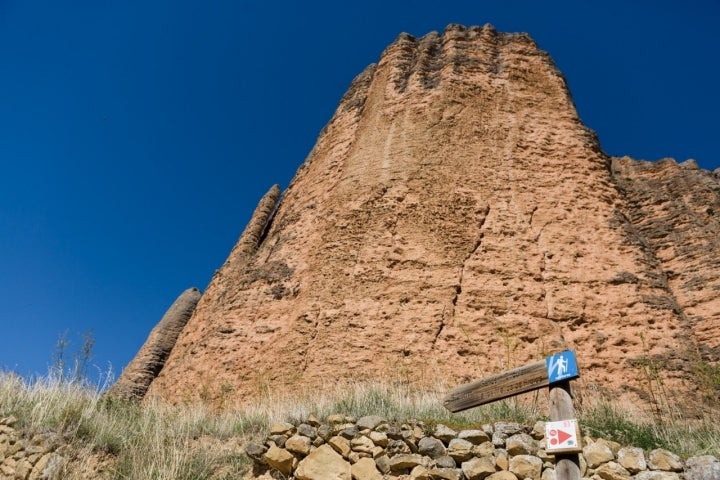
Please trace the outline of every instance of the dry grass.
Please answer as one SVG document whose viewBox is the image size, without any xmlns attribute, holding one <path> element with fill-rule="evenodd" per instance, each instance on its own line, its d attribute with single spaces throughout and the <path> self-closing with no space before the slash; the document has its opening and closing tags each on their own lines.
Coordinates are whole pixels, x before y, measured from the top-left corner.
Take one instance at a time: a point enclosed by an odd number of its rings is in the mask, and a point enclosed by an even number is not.
<svg viewBox="0 0 720 480">
<path fill-rule="evenodd" d="M 10 373 L 0 373 L 0 417 L 14 414 L 18 419 L 18 427 L 28 433 L 52 431 L 63 433 L 72 445 L 75 458 L 71 466 L 89 462 L 92 458 L 110 458 L 105 472 L 108 479 L 204 479 L 239 478 L 249 470 L 250 462 L 242 453 L 242 447 L 248 440 L 262 438 L 272 421 L 296 421 L 305 419 L 311 414 L 321 419 L 336 412 L 354 416 L 381 415 L 391 421 L 400 422 L 412 418 L 423 420 L 429 425 L 440 423 L 461 427 L 506 420 L 529 424 L 546 419 L 543 393 L 527 394 L 510 401 L 503 401 L 453 415 L 442 407 L 441 401 L 447 389 L 442 384 L 432 388 L 417 389 L 403 382 L 348 384 L 335 384 L 299 392 L 268 392 L 250 407 L 215 412 L 203 405 L 172 406 L 158 402 L 134 403 L 103 398 L 99 388 L 50 376 L 29 381 Z M 706 412 L 704 417 L 684 418 L 676 413 L 671 419 L 641 420 L 621 408 L 617 403 L 597 401 L 579 408 L 579 420 L 588 434 L 647 449 L 662 447 L 685 456 L 703 454 L 720 455 L 720 415 Z M 64 478 L 74 478 L 73 468 L 69 468 Z"/>
</svg>

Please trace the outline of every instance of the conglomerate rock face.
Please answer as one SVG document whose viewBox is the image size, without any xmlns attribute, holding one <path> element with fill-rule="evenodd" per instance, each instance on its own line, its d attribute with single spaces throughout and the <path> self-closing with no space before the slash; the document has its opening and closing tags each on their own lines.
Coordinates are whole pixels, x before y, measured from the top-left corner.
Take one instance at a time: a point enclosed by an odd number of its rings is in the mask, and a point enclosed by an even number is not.
<svg viewBox="0 0 720 480">
<path fill-rule="evenodd" d="M 642 242 L 646 262 L 661 274 L 647 279 L 668 292 L 661 298 L 646 298 L 645 302 L 677 313 L 684 333 L 693 339 L 703 358 L 712 362 L 720 361 L 720 168 L 713 173 L 700 169 L 692 159 L 679 164 L 670 158 L 655 162 L 639 162 L 626 157 L 612 160 L 612 175 L 627 204 L 621 212 L 629 222 L 624 225 Z"/>
<path fill-rule="evenodd" d="M 668 385 L 682 385 L 698 355 L 711 360 L 719 354 L 720 278 L 718 273 L 720 204 L 718 176 L 671 160 L 655 164 L 606 157 L 592 131 L 580 122 L 564 79 L 551 60 L 527 35 L 497 33 L 491 26 L 467 28 L 451 25 L 441 35 L 433 32 L 419 39 L 403 34 L 354 81 L 308 157 L 276 205 L 265 197 L 238 245 L 213 278 L 150 392 L 170 400 L 244 398 L 261 389 L 390 376 L 424 383 L 440 378 L 452 384 L 475 379 L 539 359 L 567 347 L 576 350 L 584 386 L 618 392 L 643 394 L 647 362 L 652 361 Z"/>
<path fill-rule="evenodd" d="M 173 303 L 150 333 L 146 341 L 115 383 L 105 394 L 111 396 L 126 399 L 135 399 L 144 397 L 149 386 L 162 369 L 178 338 L 194 311 L 201 296 L 200 290 L 193 287 L 184 291 Z"/>
</svg>

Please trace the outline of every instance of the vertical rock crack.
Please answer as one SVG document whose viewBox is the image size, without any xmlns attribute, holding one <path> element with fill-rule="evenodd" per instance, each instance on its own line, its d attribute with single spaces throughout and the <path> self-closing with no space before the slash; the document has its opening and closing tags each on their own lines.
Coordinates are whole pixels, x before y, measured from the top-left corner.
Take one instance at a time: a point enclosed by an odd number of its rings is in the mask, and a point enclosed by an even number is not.
<svg viewBox="0 0 720 480">
<path fill-rule="evenodd" d="M 463 279 L 464 279 L 468 261 L 474 256 L 481 246 L 484 234 L 483 230 L 490 211 L 490 207 L 488 203 L 484 208 L 482 216 L 479 221 L 477 238 L 472 247 L 468 252 L 464 259 L 463 259 L 455 289 L 451 302 L 451 309 L 449 313 L 450 321 L 454 323 L 456 308 L 459 296 L 462 292 Z M 446 308 L 443 307 L 440 324 L 434 336 L 431 349 L 434 349 L 436 344 L 448 322 L 446 322 Z"/>
</svg>

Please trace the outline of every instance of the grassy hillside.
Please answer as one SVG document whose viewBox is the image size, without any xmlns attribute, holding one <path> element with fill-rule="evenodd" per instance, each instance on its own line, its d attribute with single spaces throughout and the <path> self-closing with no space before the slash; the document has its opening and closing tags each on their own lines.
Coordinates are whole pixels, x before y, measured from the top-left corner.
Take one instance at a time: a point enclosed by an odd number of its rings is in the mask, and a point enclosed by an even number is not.
<svg viewBox="0 0 720 480">
<path fill-rule="evenodd" d="M 65 381 L 53 376 L 27 381 L 11 373 L 0 373 L 0 418 L 15 417 L 14 429 L 26 439 L 40 434 L 57 433 L 64 446 L 58 451 L 67 459 L 62 478 L 141 479 L 235 479 L 248 474 L 252 462 L 243 454 L 243 446 L 248 440 L 263 438 L 271 422 L 301 420 L 311 414 L 321 419 L 336 412 L 355 416 L 378 415 L 400 422 L 409 418 L 420 419 L 429 424 L 439 423 L 463 427 L 503 420 L 532 424 L 547 417 L 543 391 L 452 415 L 440 404 L 446 387 L 417 389 L 400 381 L 383 383 L 330 385 L 326 388 L 299 392 L 266 392 L 264 396 L 251 404 L 214 411 L 205 405 L 172 406 L 158 402 L 125 402 L 103 397 L 98 388 L 76 381 Z M 663 415 L 631 413 L 619 405 L 586 394 L 579 396 L 578 415 L 585 434 L 647 449 L 662 447 L 684 456 L 704 454 L 720 455 L 720 430 L 717 412 L 707 411 L 702 414 L 684 415 L 678 405 Z"/>
</svg>

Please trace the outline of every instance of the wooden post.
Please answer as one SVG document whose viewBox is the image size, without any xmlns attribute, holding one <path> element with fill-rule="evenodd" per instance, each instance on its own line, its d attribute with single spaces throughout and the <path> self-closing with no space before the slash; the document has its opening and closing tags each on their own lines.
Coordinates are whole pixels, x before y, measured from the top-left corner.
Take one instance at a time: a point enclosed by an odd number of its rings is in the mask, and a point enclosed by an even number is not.
<svg viewBox="0 0 720 480">
<path fill-rule="evenodd" d="M 551 384 L 550 386 L 549 399 L 550 417 L 551 421 L 555 421 L 570 420 L 575 418 L 572 398 L 570 386 L 570 382 L 567 380 Z M 581 480 L 579 453 L 567 453 L 561 454 L 559 453 L 555 455 L 556 461 L 556 476 L 557 480 Z"/>
<path fill-rule="evenodd" d="M 556 480 L 581 480 L 579 456 L 581 445 L 579 428 L 574 417 L 574 411 L 569 380 L 579 377 L 574 352 L 566 351 L 551 356 L 542 361 L 521 367 L 454 388 L 448 393 L 443 401 L 443 405 L 453 413 L 494 401 L 550 385 L 550 420 L 546 426 L 548 443 L 546 450 L 548 454 L 553 454 L 556 459 Z"/>
</svg>

